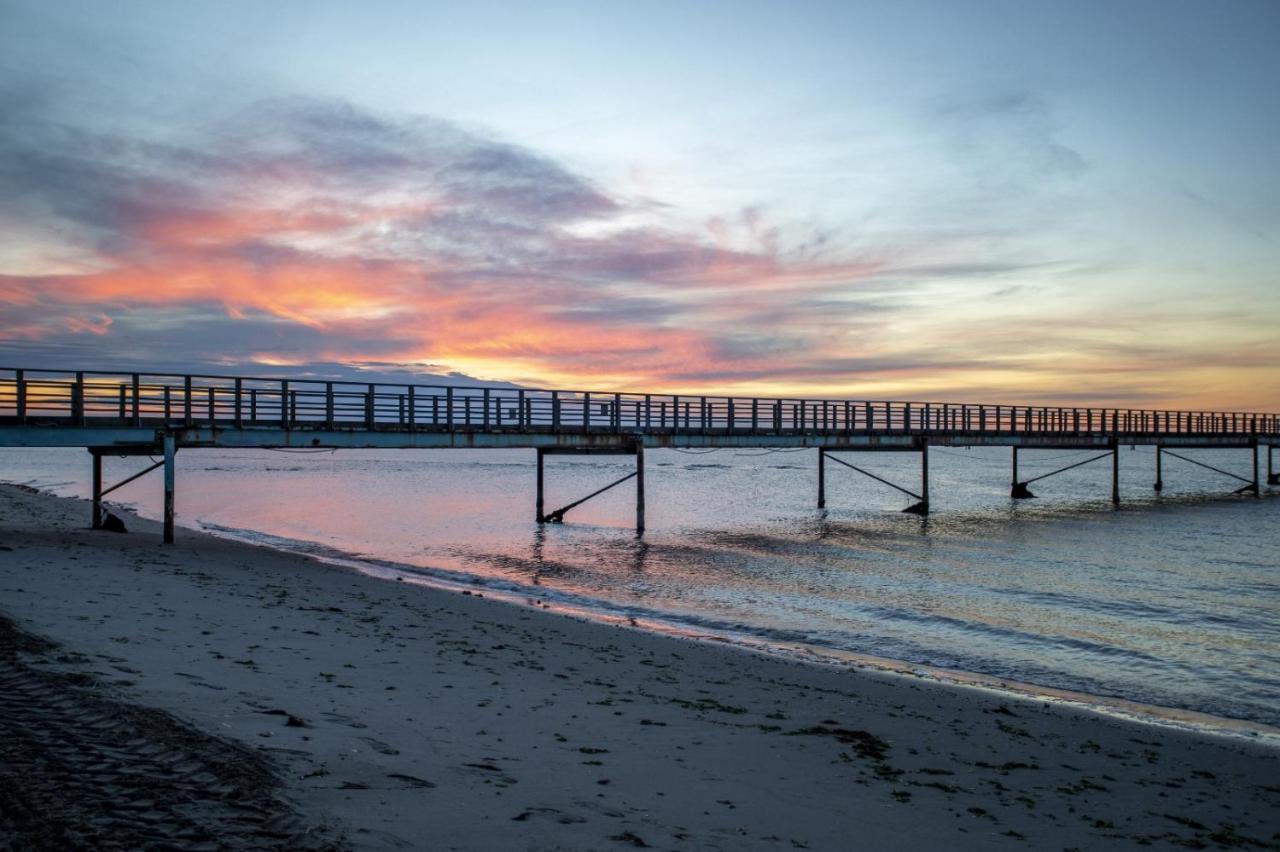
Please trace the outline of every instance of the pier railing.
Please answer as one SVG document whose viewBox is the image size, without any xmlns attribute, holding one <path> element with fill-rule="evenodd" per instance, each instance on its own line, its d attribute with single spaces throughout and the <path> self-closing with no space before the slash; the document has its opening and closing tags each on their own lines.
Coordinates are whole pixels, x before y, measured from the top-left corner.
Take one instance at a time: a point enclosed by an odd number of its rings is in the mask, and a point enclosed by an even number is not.
<svg viewBox="0 0 1280 852">
<path fill-rule="evenodd" d="M 1237 435 L 1280 435 L 1280 415 L 1272 413 L 797 398 L 768 398 L 376 383 L 246 377 L 0 368 L 0 423 L 27 425 L 177 427 L 206 425 L 235 428 L 270 427 L 293 429 L 586 432 L 719 433 L 741 434 L 854 433 Z"/>
</svg>

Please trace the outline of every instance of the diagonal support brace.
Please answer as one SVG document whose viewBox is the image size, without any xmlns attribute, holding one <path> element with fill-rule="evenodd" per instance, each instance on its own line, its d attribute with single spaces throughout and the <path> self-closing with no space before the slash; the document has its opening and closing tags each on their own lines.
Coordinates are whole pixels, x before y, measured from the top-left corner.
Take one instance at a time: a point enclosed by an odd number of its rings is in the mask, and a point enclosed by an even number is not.
<svg viewBox="0 0 1280 852">
<path fill-rule="evenodd" d="M 1259 488 L 1256 479 L 1251 480 L 1233 473 L 1171 451 L 1164 448 L 1164 453 L 1173 457 L 1221 474 L 1245 483 L 1245 485 L 1232 492 L 1237 494 L 1249 492 L 1259 495 Z M 1256 467 L 1256 454 L 1255 456 L 1255 469 Z"/>
<path fill-rule="evenodd" d="M 120 488 L 163 466 L 165 461 L 161 460 L 106 489 L 101 491 L 98 495 L 99 499 Z"/>
<path fill-rule="evenodd" d="M 103 467 L 102 462 L 103 456 L 109 454 L 98 448 L 89 448 L 92 456 L 92 490 L 91 499 L 92 505 L 91 528 L 97 530 L 105 529 L 108 514 L 103 507 L 103 498 L 107 495 L 132 482 L 163 465 L 163 461 L 152 465 L 139 471 L 110 487 L 104 489 L 102 479 Z"/>
<path fill-rule="evenodd" d="M 636 477 L 638 472 L 634 471 L 578 500 L 543 516 L 538 522 L 563 523 L 565 513 L 578 506 L 624 482 Z"/>
<path fill-rule="evenodd" d="M 911 491 L 883 478 L 832 455 L 828 453 L 829 459 L 856 471 L 870 478 L 897 490 L 919 501 L 925 500 L 921 495 Z"/>
<path fill-rule="evenodd" d="M 927 515 L 929 511 L 928 488 L 928 458 L 927 444 L 922 446 L 922 476 L 923 494 L 918 494 L 848 462 L 829 454 L 830 451 L 823 451 L 822 458 L 828 457 L 833 461 L 894 489 L 915 499 L 917 502 L 906 508 L 902 512 L 920 515 Z M 825 498 L 821 501 L 825 505 Z"/>
<path fill-rule="evenodd" d="M 1027 490 L 1027 486 L 1032 483 L 1049 477 L 1113 455 L 1113 451 L 1109 451 L 1090 458 L 1058 469 L 1038 476 L 1015 483 L 1013 497 L 1022 498 L 1034 496 Z M 1024 494 L 1016 493 L 1020 491 Z"/>
</svg>

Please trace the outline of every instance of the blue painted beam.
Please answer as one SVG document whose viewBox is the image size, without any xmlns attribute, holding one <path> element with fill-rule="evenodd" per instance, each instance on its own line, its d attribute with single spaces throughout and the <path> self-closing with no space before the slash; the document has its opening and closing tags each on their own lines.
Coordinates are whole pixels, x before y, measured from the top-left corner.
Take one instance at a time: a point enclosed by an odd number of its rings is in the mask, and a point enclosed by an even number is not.
<svg viewBox="0 0 1280 852">
<path fill-rule="evenodd" d="M 990 446 L 1054 449 L 1106 449 L 1114 440 L 1123 445 L 1161 445 L 1173 448 L 1245 448 L 1254 443 L 1254 437 L 1246 434 L 1201 435 L 1109 434 L 989 434 L 939 431 L 904 433 L 886 431 L 860 434 L 784 431 L 774 434 L 751 434 L 745 431 L 708 430 L 704 433 L 665 430 L 568 432 L 477 430 L 429 431 L 259 427 L 217 428 L 196 426 L 170 429 L 182 447 L 237 448 L 443 449 L 590 448 L 631 452 L 637 443 L 647 448 L 822 448 L 830 450 L 893 451 L 918 451 L 921 438 L 927 438 L 930 445 L 947 447 Z M 100 447 L 119 451 L 158 452 L 166 430 L 144 427 L 116 426 L 32 426 L 4 425 L 0 427 L 0 447 Z M 1258 443 L 1280 442 L 1280 434 L 1258 437 Z"/>
</svg>

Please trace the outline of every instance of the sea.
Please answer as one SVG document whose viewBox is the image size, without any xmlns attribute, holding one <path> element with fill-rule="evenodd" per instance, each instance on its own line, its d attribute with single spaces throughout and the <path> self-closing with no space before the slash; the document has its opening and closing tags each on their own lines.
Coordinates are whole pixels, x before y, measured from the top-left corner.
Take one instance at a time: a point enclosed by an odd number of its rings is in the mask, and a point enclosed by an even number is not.
<svg viewBox="0 0 1280 852">
<path fill-rule="evenodd" d="M 1122 505 L 1110 504 L 1110 458 L 1099 459 L 1031 484 L 1036 499 L 1011 500 L 1008 448 L 930 448 L 930 516 L 902 513 L 915 499 L 831 460 L 826 465 L 827 506 L 817 508 L 817 450 L 651 450 L 646 453 L 647 530 L 636 535 L 634 480 L 626 481 L 568 512 L 562 525 L 535 522 L 536 454 L 531 450 L 376 450 L 300 451 L 185 449 L 177 454 L 177 512 L 180 525 L 339 562 L 378 577 L 452 587 L 652 629 L 737 643 L 836 665 L 864 665 L 1087 704 L 1138 717 L 1269 736 L 1280 719 L 1280 489 L 1263 487 L 1262 499 L 1233 493 L 1241 481 L 1166 454 L 1161 494 L 1154 491 L 1154 448 L 1120 449 Z M 83 449 L 2 449 L 0 478 L 66 496 L 89 496 L 91 459 Z M 633 471 L 635 458 L 623 456 L 548 456 L 546 463 L 547 512 L 585 496 Z M 918 490 L 920 458 L 915 453 L 842 453 L 837 457 L 912 491 Z M 162 482 L 155 472 L 123 487 L 107 499 L 153 519 L 162 511 Z M 1081 450 L 1020 452 L 1020 479 L 1029 479 L 1091 457 Z M 1250 478 L 1248 450 L 1180 450 L 1187 458 Z M 106 458 L 105 480 L 114 483 L 151 463 L 146 458 Z"/>
</svg>

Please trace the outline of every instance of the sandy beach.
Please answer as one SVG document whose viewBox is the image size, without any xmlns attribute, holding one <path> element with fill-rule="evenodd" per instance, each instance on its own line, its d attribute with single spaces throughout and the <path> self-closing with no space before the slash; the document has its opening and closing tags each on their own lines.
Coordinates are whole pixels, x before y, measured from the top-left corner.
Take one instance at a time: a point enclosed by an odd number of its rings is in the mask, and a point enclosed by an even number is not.
<svg viewBox="0 0 1280 852">
<path fill-rule="evenodd" d="M 184 530 L 175 546 L 161 547 L 156 525 L 127 515 L 128 535 L 89 531 L 86 503 L 0 486 L 0 613 L 16 628 L 0 649 L 12 683 L 42 681 L 48 688 L 9 693 L 0 725 L 20 728 L 29 740 L 22 782 L 6 774 L 0 808 L 0 847 L 42 848 L 24 789 L 41 787 L 40 723 L 18 717 L 21 706 L 97 702 L 99 716 L 136 722 L 131 742 L 180 740 L 192 765 L 183 791 L 160 785 L 148 794 L 157 801 L 174 794 L 215 821 L 229 794 L 200 796 L 199 789 L 235 786 L 226 767 L 251 778 L 243 799 L 285 843 L 372 849 L 1105 849 L 1147 844 L 1189 848 L 1280 848 L 1280 750 L 1259 742 L 1130 722 L 1072 707 L 886 673 L 782 660 L 715 642 L 684 640 L 485 598 L 372 578 L 344 568 Z M 147 791 L 124 784 L 96 823 L 124 833 L 150 813 L 131 804 Z M 86 741 L 93 724 L 67 736 L 128 762 L 117 746 Z M 191 834 L 182 848 L 217 848 L 216 840 Z"/>
</svg>

